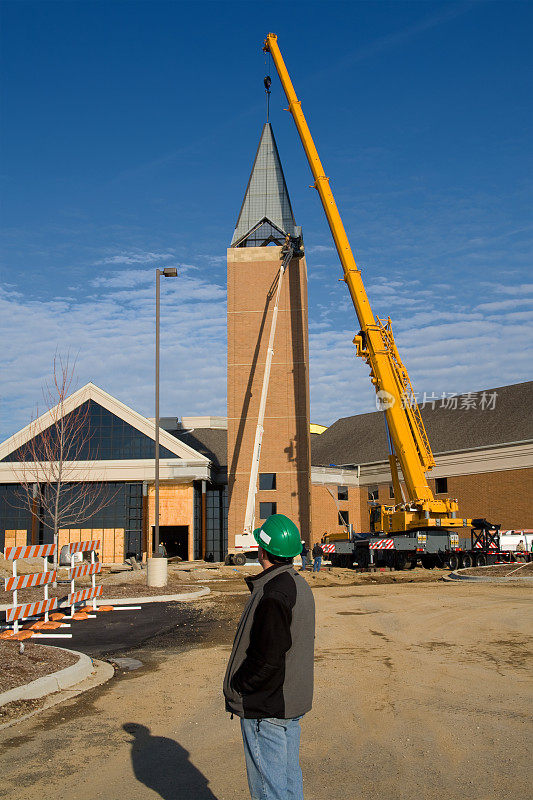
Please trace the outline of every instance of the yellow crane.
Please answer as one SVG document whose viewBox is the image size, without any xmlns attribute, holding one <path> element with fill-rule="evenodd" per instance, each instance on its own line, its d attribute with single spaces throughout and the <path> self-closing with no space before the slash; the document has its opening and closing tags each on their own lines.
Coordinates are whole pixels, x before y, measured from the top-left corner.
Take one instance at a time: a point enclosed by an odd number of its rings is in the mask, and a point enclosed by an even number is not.
<svg viewBox="0 0 533 800">
<path fill-rule="evenodd" d="M 360 329 L 353 339 L 357 353 L 370 367 L 370 376 L 385 415 L 390 442 L 390 463 L 394 492 L 394 506 L 380 506 L 376 528 L 386 533 L 397 533 L 428 530 L 438 528 L 460 528 L 471 525 L 472 521 L 459 518 L 457 500 L 449 498 L 435 499 L 425 474 L 436 465 L 408 373 L 400 358 L 394 339 L 390 318 L 385 322 L 374 315 L 327 177 L 325 173 L 299 101 L 279 48 L 276 34 L 269 33 L 262 48 L 271 55 L 288 102 L 288 108 L 294 120 L 314 178 L 314 187 L 318 191 L 330 228 L 344 273 L 344 280 L 347 286 L 359 321 Z M 401 470 L 406 490 L 406 498 L 400 483 L 398 466 Z"/>
</svg>

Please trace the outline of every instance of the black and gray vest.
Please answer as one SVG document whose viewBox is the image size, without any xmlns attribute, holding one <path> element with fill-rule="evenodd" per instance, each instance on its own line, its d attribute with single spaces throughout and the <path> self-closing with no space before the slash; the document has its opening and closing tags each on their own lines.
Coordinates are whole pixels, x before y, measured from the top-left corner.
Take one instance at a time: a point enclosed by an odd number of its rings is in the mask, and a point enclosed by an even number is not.
<svg viewBox="0 0 533 800">
<path fill-rule="evenodd" d="M 313 672 L 315 621 L 315 608 L 313 594 L 305 579 L 294 571 L 292 564 L 273 566 L 246 581 L 252 593 L 239 622 L 223 685 L 227 711 L 234 713 L 241 717 L 258 719 L 270 717 L 284 719 L 299 717 L 311 709 L 313 692 Z"/>
</svg>

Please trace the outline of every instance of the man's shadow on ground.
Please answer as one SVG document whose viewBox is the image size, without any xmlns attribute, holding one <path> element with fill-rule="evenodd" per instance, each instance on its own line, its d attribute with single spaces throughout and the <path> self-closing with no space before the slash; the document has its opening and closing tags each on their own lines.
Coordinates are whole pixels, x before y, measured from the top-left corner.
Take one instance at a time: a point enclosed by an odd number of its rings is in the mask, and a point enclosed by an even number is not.
<svg viewBox="0 0 533 800">
<path fill-rule="evenodd" d="M 152 736 L 148 727 L 135 723 L 123 724 L 123 729 L 132 736 L 131 743 L 131 756 L 133 769 L 137 780 L 160 795 L 164 800 L 218 800 L 209 788 L 207 779 L 189 760 L 189 753 L 174 740 L 164 737 Z"/>
</svg>

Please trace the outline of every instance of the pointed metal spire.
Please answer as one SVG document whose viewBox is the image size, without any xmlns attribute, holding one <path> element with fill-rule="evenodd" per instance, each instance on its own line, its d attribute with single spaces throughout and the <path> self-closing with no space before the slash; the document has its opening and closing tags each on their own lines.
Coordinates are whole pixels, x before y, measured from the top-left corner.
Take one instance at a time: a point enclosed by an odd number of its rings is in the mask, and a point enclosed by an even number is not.
<svg viewBox="0 0 533 800">
<path fill-rule="evenodd" d="M 232 247 L 255 246 L 264 246 L 272 243 L 283 245 L 286 235 L 296 236 L 301 232 L 296 226 L 278 151 L 271 125 L 267 122 L 264 126 L 243 202 L 231 244 Z"/>
</svg>

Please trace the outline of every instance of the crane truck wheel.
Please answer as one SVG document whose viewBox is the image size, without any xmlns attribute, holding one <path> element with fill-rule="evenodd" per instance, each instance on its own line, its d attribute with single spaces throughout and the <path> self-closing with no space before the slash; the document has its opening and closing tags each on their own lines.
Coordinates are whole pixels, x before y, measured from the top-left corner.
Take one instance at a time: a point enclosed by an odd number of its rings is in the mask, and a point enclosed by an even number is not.
<svg viewBox="0 0 533 800">
<path fill-rule="evenodd" d="M 472 558 L 468 553 L 464 553 L 462 559 L 462 566 L 463 568 L 467 568 L 472 566 Z"/>
<path fill-rule="evenodd" d="M 418 559 L 414 558 L 410 560 L 408 564 L 408 569 L 411 570 L 417 567 L 417 560 Z"/>
<path fill-rule="evenodd" d="M 421 558 L 422 566 L 426 569 L 433 569 L 436 565 L 436 561 L 433 555 L 423 555 Z"/>
<path fill-rule="evenodd" d="M 227 566 L 229 566 L 233 564 L 233 556 L 232 554 L 228 554 L 225 556 L 224 563 Z"/>
<path fill-rule="evenodd" d="M 476 561 L 476 566 L 486 566 L 487 562 L 487 557 L 483 554 L 481 554 L 477 556 Z"/>
<path fill-rule="evenodd" d="M 406 566 L 406 557 L 404 553 L 398 552 L 396 555 L 394 566 L 396 570 L 404 570 Z"/>
<path fill-rule="evenodd" d="M 233 556 L 233 564 L 237 566 L 244 566 L 246 563 L 246 557 L 244 553 L 238 553 Z"/>
<path fill-rule="evenodd" d="M 447 565 L 449 569 L 453 571 L 457 569 L 459 565 L 459 561 L 458 556 L 454 553 L 452 553 L 448 555 L 447 560 Z"/>
</svg>

